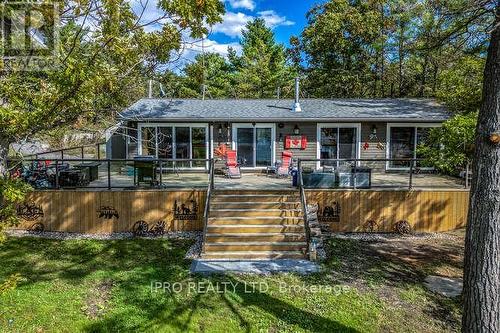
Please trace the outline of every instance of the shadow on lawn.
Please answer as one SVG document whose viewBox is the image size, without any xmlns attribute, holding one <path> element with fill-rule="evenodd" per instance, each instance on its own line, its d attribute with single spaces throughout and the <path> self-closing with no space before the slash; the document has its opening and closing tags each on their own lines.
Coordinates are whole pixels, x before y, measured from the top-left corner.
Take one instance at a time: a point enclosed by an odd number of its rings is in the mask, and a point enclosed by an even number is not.
<svg viewBox="0 0 500 333">
<path fill-rule="evenodd" d="M 159 297 L 142 299 L 130 297 L 125 301 L 135 308 L 142 310 L 143 319 L 142 326 L 126 326 L 126 319 L 129 314 L 118 314 L 104 318 L 91 324 L 85 331 L 92 332 L 123 331 L 163 331 L 170 328 L 180 332 L 193 331 L 205 331 L 205 327 L 212 323 L 204 323 L 202 319 L 198 319 L 198 326 L 192 327 L 192 320 L 196 312 L 204 310 L 210 312 L 220 309 L 223 303 L 229 311 L 224 317 L 215 319 L 223 322 L 216 327 L 222 327 L 229 331 L 230 327 L 224 326 L 224 321 L 229 320 L 228 315 L 232 313 L 239 323 L 239 329 L 244 332 L 255 331 L 254 323 L 247 319 L 248 313 L 254 308 L 258 308 L 275 317 L 277 321 L 283 322 L 291 326 L 314 332 L 360 332 L 338 322 L 302 309 L 264 293 L 247 293 L 242 281 L 232 275 L 211 277 L 207 278 L 214 283 L 218 281 L 230 282 L 236 285 L 235 293 L 209 294 L 196 294 L 186 302 L 178 299 L 176 295 L 171 293 L 163 294 Z M 136 295 L 129 284 L 126 288 L 127 294 Z M 206 279 L 198 276 L 192 279 L 197 282 L 206 281 Z M 214 318 L 206 318 L 206 320 L 214 320 Z M 268 327 L 269 331 L 274 331 Z"/>
<path fill-rule="evenodd" d="M 440 275 L 438 269 L 446 265 L 454 272 L 461 272 L 463 268 L 463 242 L 452 241 L 435 244 L 423 242 L 417 243 L 402 241 L 387 242 L 381 241 L 359 241 L 337 238 L 328 240 L 326 248 L 330 259 L 326 264 L 334 283 L 354 284 L 363 287 L 376 285 L 380 287 L 379 292 L 384 296 L 396 289 L 390 287 L 396 287 L 400 290 L 417 286 L 423 289 L 430 303 L 425 305 L 423 312 L 455 329 L 460 329 L 460 318 L 453 313 L 461 307 L 461 298 L 452 299 L 427 291 L 423 285 L 425 278 L 429 275 Z M 324 276 L 312 275 L 304 278 L 309 280 L 314 279 L 322 280 Z"/>
<path fill-rule="evenodd" d="M 356 330 L 337 322 L 305 310 L 264 293 L 246 293 L 241 280 L 233 276 L 224 276 L 222 280 L 237 283 L 238 287 L 233 294 L 194 294 L 190 296 L 151 292 L 151 282 L 156 281 L 207 281 L 207 278 L 199 276 L 190 277 L 189 272 L 190 261 L 183 258 L 192 241 L 153 240 L 147 239 L 104 241 L 62 241 L 33 238 L 10 239 L 0 247 L 0 276 L 20 273 L 27 278 L 18 288 L 28 287 L 32 284 L 59 280 L 74 285 L 88 285 L 90 290 L 92 286 L 105 279 L 114 282 L 108 312 L 101 317 L 91 321 L 84 329 L 89 332 L 150 331 L 169 329 L 182 332 L 190 330 L 201 331 L 211 323 L 204 323 L 203 313 L 213 313 L 225 305 L 227 311 L 207 319 L 220 320 L 219 327 L 224 327 L 224 320 L 232 319 L 238 321 L 241 331 L 251 332 L 258 323 L 252 322 L 251 313 L 252 309 L 259 309 L 273 317 L 272 321 L 278 321 L 307 330 L 318 332 L 356 332 Z M 209 277 L 208 281 L 219 281 L 220 277 Z M 196 317 L 198 327 L 193 327 L 193 319 Z"/>
</svg>

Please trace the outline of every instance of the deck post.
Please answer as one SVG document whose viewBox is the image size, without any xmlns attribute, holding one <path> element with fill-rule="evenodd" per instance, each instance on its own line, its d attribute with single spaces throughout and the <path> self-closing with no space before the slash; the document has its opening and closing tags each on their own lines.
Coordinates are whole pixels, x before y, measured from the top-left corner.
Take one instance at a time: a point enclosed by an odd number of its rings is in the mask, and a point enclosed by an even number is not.
<svg viewBox="0 0 500 333">
<path fill-rule="evenodd" d="M 96 147 L 97 149 L 97 159 L 99 160 L 101 159 L 100 154 L 100 143 L 97 143 Z"/>
<path fill-rule="evenodd" d="M 465 188 L 468 189 L 469 187 L 469 176 L 470 164 L 468 160 L 466 166 L 465 183 Z"/>
<path fill-rule="evenodd" d="M 60 151 L 61 155 L 61 160 L 65 159 L 64 158 L 64 150 L 62 150 Z"/>
<path fill-rule="evenodd" d="M 83 161 L 84 157 L 84 146 L 81 146 L 81 158 Z"/>
<path fill-rule="evenodd" d="M 410 162 L 410 167 L 409 184 L 409 189 L 411 192 L 413 185 L 413 173 L 414 161 L 413 158 Z"/>
<path fill-rule="evenodd" d="M 110 171 L 111 173 L 111 162 L 108 158 L 107 163 L 107 176 L 108 186 L 108 190 L 111 190 L 111 176 Z"/>
<path fill-rule="evenodd" d="M 59 162 L 57 159 L 55 162 L 55 185 L 56 189 L 58 189 L 60 188 L 59 183 Z"/>
<path fill-rule="evenodd" d="M 159 160 L 159 174 L 160 172 L 159 179 L 159 186 L 161 189 L 162 185 L 162 162 L 163 161 Z"/>
</svg>

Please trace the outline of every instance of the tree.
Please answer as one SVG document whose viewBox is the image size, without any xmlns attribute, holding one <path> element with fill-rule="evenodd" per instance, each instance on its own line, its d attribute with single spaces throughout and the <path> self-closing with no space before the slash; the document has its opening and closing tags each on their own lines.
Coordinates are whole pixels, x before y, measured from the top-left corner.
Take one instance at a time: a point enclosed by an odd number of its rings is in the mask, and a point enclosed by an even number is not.
<svg viewBox="0 0 500 333">
<path fill-rule="evenodd" d="M 144 13 L 133 13 L 129 0 L 97 0 L 75 1 L 59 0 L 59 15 L 61 19 L 60 40 L 57 59 L 60 67 L 36 72 L 28 72 L 16 67 L 6 70 L 0 61 L 0 194 L 0 205 L 1 225 L 12 220 L 13 207 L 22 195 L 9 193 L 17 193 L 17 181 L 10 178 L 7 162 L 10 144 L 39 134 L 61 126 L 72 126 L 98 120 L 110 115 L 113 110 L 126 105 L 144 91 L 144 78 L 152 76 L 156 68 L 171 61 L 172 51 L 180 50 L 183 33 L 197 39 L 208 32 L 207 26 L 221 21 L 221 15 L 224 11 L 223 3 L 218 0 L 190 1 L 178 0 L 159 0 L 159 7 L 164 14 L 159 18 L 149 21 L 142 17 Z M 48 11 L 44 14 L 51 25 L 57 24 L 50 20 L 55 14 Z M 155 24 L 156 30 L 148 32 L 144 29 Z M 4 12 L 8 15 L 11 5 L 7 3 Z"/>
<path fill-rule="evenodd" d="M 205 85 L 205 94 L 207 98 L 220 98 L 232 96 L 231 95 L 232 86 L 230 81 L 231 69 L 230 65 L 224 57 L 215 53 L 208 53 L 204 54 L 199 54 L 195 57 L 194 62 L 186 65 L 183 70 L 185 77 L 184 88 L 190 90 L 193 97 L 201 97 L 202 95 L 203 85 Z"/>
<path fill-rule="evenodd" d="M 471 57 L 467 56 L 458 60 L 458 62 L 450 67 L 442 71 L 439 78 L 439 87 L 436 92 L 436 97 L 445 102 L 449 109 L 454 112 L 459 113 L 474 111 L 478 111 L 481 105 L 482 85 L 482 80 L 485 61 L 481 58 Z"/>
<path fill-rule="evenodd" d="M 291 80 L 294 75 L 290 67 L 287 66 L 285 50 L 284 46 L 276 43 L 272 30 L 265 25 L 265 21 L 259 17 L 254 20 L 247 23 L 240 43 L 242 47 L 242 56 L 239 57 L 234 54 L 230 54 L 231 65 L 237 70 L 234 76 L 238 96 L 250 98 L 268 98 L 276 96 L 278 88 L 290 87 L 284 91 L 291 91 Z"/>
<path fill-rule="evenodd" d="M 307 15 L 308 24 L 302 33 L 302 47 L 305 52 L 309 68 L 307 69 L 311 86 L 306 88 L 314 95 L 320 97 L 352 97 L 365 96 L 373 91 L 372 82 L 374 77 L 373 68 L 376 62 L 376 51 L 372 41 L 382 41 L 383 20 L 381 16 L 380 1 L 360 1 L 330 0 L 324 4 L 313 8 Z"/>
<path fill-rule="evenodd" d="M 484 72 L 482 105 L 478 115 L 473 173 L 465 248 L 464 281 L 464 306 L 462 326 L 463 332 L 500 332 L 500 326 L 500 1 L 495 1 L 494 11 L 496 18 L 492 27 L 487 59 Z"/>
<path fill-rule="evenodd" d="M 443 123 L 442 127 L 431 129 L 428 137 L 423 144 L 417 147 L 417 152 L 419 156 L 423 156 L 426 160 L 426 164 L 431 165 L 438 170 L 447 174 L 457 174 L 463 168 L 465 168 L 467 163 L 472 161 L 474 150 L 475 129 L 477 124 L 477 112 L 471 112 L 466 114 L 458 114 Z"/>
</svg>

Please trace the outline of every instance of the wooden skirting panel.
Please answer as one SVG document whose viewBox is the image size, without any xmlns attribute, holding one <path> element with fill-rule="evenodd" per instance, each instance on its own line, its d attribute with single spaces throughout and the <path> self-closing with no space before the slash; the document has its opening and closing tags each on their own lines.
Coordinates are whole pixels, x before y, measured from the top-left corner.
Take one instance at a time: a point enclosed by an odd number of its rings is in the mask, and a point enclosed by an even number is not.
<svg viewBox="0 0 500 333">
<path fill-rule="evenodd" d="M 18 228 L 26 229 L 37 223 L 43 223 L 46 231 L 55 231 L 91 233 L 129 232 L 137 221 L 145 221 L 151 228 L 156 222 L 165 221 L 165 231 L 190 231 L 203 229 L 203 215 L 205 203 L 206 192 L 197 190 L 175 191 L 39 191 L 31 193 L 27 201 L 28 208 L 23 210 L 33 214 L 21 214 L 22 222 Z M 194 201 L 197 205 L 197 214 L 187 214 L 174 217 L 174 204 L 175 200 L 180 208 L 184 204 L 186 209 L 192 210 Z"/>
<path fill-rule="evenodd" d="M 202 190 L 191 190 L 159 191 L 149 190 L 147 191 L 37 191 L 30 194 L 25 206 L 20 210 L 21 224 L 16 228 L 27 229 L 38 223 L 42 223 L 46 231 L 55 231 L 91 233 L 129 232 L 137 221 L 145 221 L 151 228 L 156 222 L 164 221 L 166 231 L 188 231 L 203 230 L 203 216 L 206 192 Z M 396 221 L 407 220 L 415 231 L 424 232 L 447 231 L 462 227 L 466 224 L 469 196 L 469 192 L 460 190 L 438 191 L 416 191 L 362 190 L 350 191 L 328 190 L 306 190 L 308 204 L 318 203 L 320 207 L 319 215 L 321 220 L 330 225 L 331 231 L 350 232 L 372 231 L 386 232 L 393 231 Z M 174 202 L 178 204 L 178 212 L 188 214 L 174 214 Z M 196 214 L 191 213 L 196 202 Z"/>
<path fill-rule="evenodd" d="M 462 190 L 438 191 L 376 191 L 372 190 L 360 191 L 307 190 L 306 195 L 308 204 L 318 203 L 320 207 L 319 216 L 323 216 L 325 207 L 329 207 L 323 220 L 330 225 L 331 231 L 348 232 L 355 232 L 370 231 L 373 226 L 373 231 L 386 232 L 394 231 L 395 223 L 402 220 L 408 221 L 414 231 L 423 232 L 449 231 L 466 226 L 469 197 L 469 192 Z M 332 212 L 340 214 L 331 218 Z"/>
</svg>

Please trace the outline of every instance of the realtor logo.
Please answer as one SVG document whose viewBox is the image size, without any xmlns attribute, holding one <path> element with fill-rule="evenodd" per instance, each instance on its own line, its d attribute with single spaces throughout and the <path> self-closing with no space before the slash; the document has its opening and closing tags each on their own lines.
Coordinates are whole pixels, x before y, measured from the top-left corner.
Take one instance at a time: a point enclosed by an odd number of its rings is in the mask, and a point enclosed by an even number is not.
<svg viewBox="0 0 500 333">
<path fill-rule="evenodd" d="M 4 69 L 11 70 L 43 70 L 54 68 L 57 53 L 58 41 L 59 13 L 57 4 L 50 1 L 35 0 L 31 1 L 18 1 L 4 0 L 0 5 L 0 16 L 1 34 L 0 57 L 2 61 Z"/>
</svg>

